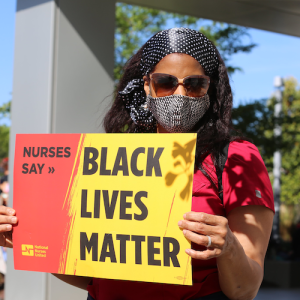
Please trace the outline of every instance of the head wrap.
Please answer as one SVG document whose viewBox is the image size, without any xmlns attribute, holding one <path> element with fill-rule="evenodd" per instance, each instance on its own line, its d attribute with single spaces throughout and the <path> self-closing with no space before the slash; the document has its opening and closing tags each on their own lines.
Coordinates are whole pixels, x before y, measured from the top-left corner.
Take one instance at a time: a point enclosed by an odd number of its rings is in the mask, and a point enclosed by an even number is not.
<svg viewBox="0 0 300 300">
<path fill-rule="evenodd" d="M 197 31 L 186 28 L 173 28 L 159 32 L 147 41 L 144 47 L 141 60 L 141 71 L 142 77 L 149 74 L 160 60 L 169 54 L 174 53 L 182 53 L 190 55 L 198 61 L 203 68 L 206 74 L 210 76 L 214 74 L 218 68 L 218 57 L 214 46 L 203 34 Z M 119 92 L 124 102 L 126 109 L 128 109 L 133 122 L 137 125 L 136 132 L 155 132 L 156 126 L 156 121 L 152 114 L 146 106 L 146 99 L 144 89 L 144 83 L 143 78 L 137 78 L 130 81 L 127 85 L 124 90 Z"/>
</svg>

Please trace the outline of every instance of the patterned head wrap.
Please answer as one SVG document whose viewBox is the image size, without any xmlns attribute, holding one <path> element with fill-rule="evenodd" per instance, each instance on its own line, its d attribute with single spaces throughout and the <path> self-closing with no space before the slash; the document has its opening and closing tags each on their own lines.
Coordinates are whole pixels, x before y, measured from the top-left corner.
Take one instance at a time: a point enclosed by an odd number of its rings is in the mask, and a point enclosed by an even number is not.
<svg viewBox="0 0 300 300">
<path fill-rule="evenodd" d="M 213 45 L 203 34 L 197 31 L 186 28 L 173 28 L 159 32 L 147 41 L 143 50 L 141 62 L 141 68 L 142 76 L 148 75 L 159 61 L 170 53 L 182 53 L 190 55 L 198 61 L 203 68 L 206 74 L 210 76 L 214 74 L 218 68 L 218 61 L 217 54 Z M 144 82 L 143 78 L 137 78 L 129 82 L 123 91 L 118 92 L 124 101 L 126 109 L 128 109 L 133 122 L 137 125 L 136 132 L 155 132 L 156 126 L 156 122 L 151 112 L 145 105 L 146 99 L 144 89 Z"/>
</svg>

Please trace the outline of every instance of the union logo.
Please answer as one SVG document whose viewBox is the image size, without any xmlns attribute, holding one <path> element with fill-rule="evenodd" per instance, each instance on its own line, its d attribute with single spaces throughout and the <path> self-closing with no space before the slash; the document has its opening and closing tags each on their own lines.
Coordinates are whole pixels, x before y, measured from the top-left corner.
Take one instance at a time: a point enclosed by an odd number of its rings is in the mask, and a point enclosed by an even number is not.
<svg viewBox="0 0 300 300">
<path fill-rule="evenodd" d="M 29 245 L 23 244 L 21 245 L 22 249 L 22 255 L 27 256 L 34 256 L 34 252 L 33 248 L 34 249 L 33 245 Z"/>
</svg>

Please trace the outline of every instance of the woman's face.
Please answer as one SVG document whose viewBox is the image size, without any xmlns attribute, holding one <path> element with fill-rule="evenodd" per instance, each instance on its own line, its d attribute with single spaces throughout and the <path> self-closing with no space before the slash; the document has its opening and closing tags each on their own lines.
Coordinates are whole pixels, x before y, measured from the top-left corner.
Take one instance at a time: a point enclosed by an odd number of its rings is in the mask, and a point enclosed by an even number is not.
<svg viewBox="0 0 300 300">
<path fill-rule="evenodd" d="M 192 57 L 186 54 L 177 53 L 173 53 L 166 56 L 156 65 L 154 71 L 150 74 L 159 73 L 163 73 L 172 75 L 178 78 L 179 80 L 191 75 L 206 75 L 201 65 Z M 182 84 L 179 84 L 177 88 L 174 93 L 175 94 L 186 95 L 186 92 Z M 150 93 L 149 84 L 148 78 L 144 75 L 144 89 L 147 95 Z M 155 93 L 154 89 L 151 85 L 151 97 L 157 97 Z"/>
<path fill-rule="evenodd" d="M 188 76 L 193 75 L 206 75 L 201 65 L 192 57 L 186 54 L 173 53 L 164 57 L 156 66 L 154 70 L 151 74 L 158 73 L 163 73 L 172 75 L 176 77 L 180 80 Z M 150 92 L 149 84 L 151 84 L 146 76 L 144 76 L 144 89 L 147 96 Z M 179 84 L 177 88 L 174 93 L 175 94 L 186 95 L 186 92 L 182 84 Z M 162 133 L 167 133 L 167 131 L 158 123 L 157 132 Z M 157 97 L 154 89 L 151 85 L 151 97 Z"/>
</svg>

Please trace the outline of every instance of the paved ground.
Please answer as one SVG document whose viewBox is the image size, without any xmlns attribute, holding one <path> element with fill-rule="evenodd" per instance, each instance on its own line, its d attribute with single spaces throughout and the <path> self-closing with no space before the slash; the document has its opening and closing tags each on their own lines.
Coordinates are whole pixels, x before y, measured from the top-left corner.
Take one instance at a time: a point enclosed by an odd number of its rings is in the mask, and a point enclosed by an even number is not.
<svg viewBox="0 0 300 300">
<path fill-rule="evenodd" d="M 261 288 L 255 300 L 300 300 L 300 289 L 289 289 Z"/>
</svg>

